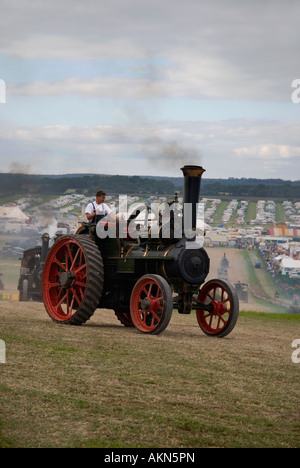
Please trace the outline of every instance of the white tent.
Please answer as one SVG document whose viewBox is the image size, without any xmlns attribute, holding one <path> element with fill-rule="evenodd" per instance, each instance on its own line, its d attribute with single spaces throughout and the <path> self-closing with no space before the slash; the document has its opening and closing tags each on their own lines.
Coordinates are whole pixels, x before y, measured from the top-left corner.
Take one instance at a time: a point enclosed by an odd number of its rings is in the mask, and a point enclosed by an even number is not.
<svg viewBox="0 0 300 468">
<path fill-rule="evenodd" d="M 25 221 L 29 219 L 27 215 L 18 207 L 14 206 L 0 206 L 0 219 L 13 220 L 21 221 Z"/>
<path fill-rule="evenodd" d="M 295 260 L 289 257 L 283 257 L 280 264 L 280 270 L 282 275 L 290 274 L 299 275 L 300 275 L 300 260 Z"/>
</svg>

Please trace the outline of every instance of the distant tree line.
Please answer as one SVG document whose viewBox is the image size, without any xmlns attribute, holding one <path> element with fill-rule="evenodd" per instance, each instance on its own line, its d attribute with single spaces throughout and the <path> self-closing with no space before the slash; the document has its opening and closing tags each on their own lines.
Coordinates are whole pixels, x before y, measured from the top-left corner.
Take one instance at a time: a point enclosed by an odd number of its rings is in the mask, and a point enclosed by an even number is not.
<svg viewBox="0 0 300 468">
<path fill-rule="evenodd" d="M 68 189 L 75 192 L 92 194 L 101 189 L 110 194 L 169 195 L 173 195 L 175 191 L 183 192 L 183 178 L 173 178 L 108 175 L 75 175 L 49 176 L 22 174 L 0 173 L 0 193 L 2 197 L 12 194 L 17 194 L 63 195 Z M 201 186 L 201 196 L 208 196 L 256 197 L 265 198 L 278 197 L 283 198 L 300 199 L 300 181 L 285 181 L 278 179 L 207 179 L 203 178 Z"/>
<path fill-rule="evenodd" d="M 278 198 L 296 198 L 300 199 L 300 183 L 282 181 L 282 184 L 273 184 L 262 181 L 258 183 L 246 184 L 241 183 L 234 185 L 227 184 L 222 182 L 204 183 L 202 194 L 207 196 L 218 195 L 229 195 L 233 197 L 241 197 Z"/>
<path fill-rule="evenodd" d="M 174 192 L 174 184 L 170 181 L 145 178 L 137 176 L 103 176 L 97 175 L 67 176 L 56 177 L 21 174 L 0 174 L 0 195 L 6 195 L 12 193 L 19 193 L 30 194 L 34 193 L 43 195 L 52 194 L 62 195 L 68 190 L 73 190 L 78 193 L 95 193 L 100 189 L 106 191 L 111 194 L 139 194 L 143 195 L 152 194 L 159 194 L 166 195 Z"/>
</svg>

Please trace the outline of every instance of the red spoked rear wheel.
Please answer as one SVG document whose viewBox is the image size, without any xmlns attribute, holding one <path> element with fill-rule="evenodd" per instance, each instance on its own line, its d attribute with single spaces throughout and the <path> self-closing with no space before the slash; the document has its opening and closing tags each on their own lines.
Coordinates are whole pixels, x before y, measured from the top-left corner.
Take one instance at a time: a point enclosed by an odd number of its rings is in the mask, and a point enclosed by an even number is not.
<svg viewBox="0 0 300 468">
<path fill-rule="evenodd" d="M 43 297 L 46 310 L 52 319 L 57 322 L 75 325 L 80 325 L 86 322 L 93 314 L 98 305 L 101 298 L 103 286 L 103 264 L 100 252 L 94 242 L 86 236 L 82 235 L 77 235 L 73 236 L 63 236 L 54 244 L 49 253 L 44 266 L 42 285 Z"/>
<path fill-rule="evenodd" d="M 196 310 L 197 319 L 200 327 L 204 333 L 211 336 L 224 337 L 228 335 L 233 329 L 237 322 L 239 311 L 239 303 L 238 298 L 231 284 L 223 280 L 215 279 L 206 283 L 199 292 L 198 301 L 209 307 L 209 310 L 200 309 Z"/>
<path fill-rule="evenodd" d="M 133 327 L 134 325 L 131 317 L 130 310 L 126 311 L 124 311 L 120 309 L 115 309 L 115 314 L 122 325 L 123 325 L 126 327 Z"/>
<path fill-rule="evenodd" d="M 148 274 L 140 278 L 135 285 L 131 294 L 130 309 L 132 321 L 136 328 L 143 333 L 154 334 L 159 334 L 166 328 L 171 318 L 173 307 L 172 291 L 169 285 L 165 279 L 158 275 L 152 275 Z"/>
</svg>

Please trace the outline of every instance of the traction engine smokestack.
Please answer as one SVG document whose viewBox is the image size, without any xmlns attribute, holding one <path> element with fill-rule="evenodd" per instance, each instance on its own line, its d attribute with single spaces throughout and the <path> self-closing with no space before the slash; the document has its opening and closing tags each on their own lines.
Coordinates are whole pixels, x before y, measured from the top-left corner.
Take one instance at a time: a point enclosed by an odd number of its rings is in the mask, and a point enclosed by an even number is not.
<svg viewBox="0 0 300 468">
<path fill-rule="evenodd" d="M 48 233 L 44 233 L 41 239 L 42 239 L 42 247 L 41 258 L 41 262 L 44 263 L 48 254 L 49 248 L 49 244 L 50 238 Z"/>
<path fill-rule="evenodd" d="M 185 226 L 191 227 L 194 232 L 196 230 L 197 222 L 197 205 L 199 201 L 201 180 L 202 174 L 206 171 L 201 166 L 187 165 L 181 168 L 184 176 L 184 195 L 183 199 L 184 207 L 184 220 Z"/>
</svg>

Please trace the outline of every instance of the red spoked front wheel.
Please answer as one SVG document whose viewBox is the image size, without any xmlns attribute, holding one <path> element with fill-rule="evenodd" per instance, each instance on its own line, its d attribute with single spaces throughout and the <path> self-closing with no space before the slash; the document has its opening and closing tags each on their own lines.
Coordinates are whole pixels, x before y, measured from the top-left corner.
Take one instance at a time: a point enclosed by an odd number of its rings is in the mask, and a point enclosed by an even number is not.
<svg viewBox="0 0 300 468">
<path fill-rule="evenodd" d="M 166 280 L 159 275 L 149 274 L 140 278 L 135 285 L 131 294 L 130 309 L 132 321 L 136 328 L 143 333 L 154 334 L 159 334 L 166 328 L 171 318 L 173 307 L 172 291 Z"/>
<path fill-rule="evenodd" d="M 239 303 L 237 295 L 229 282 L 223 280 L 215 279 L 207 282 L 201 289 L 198 296 L 198 302 L 202 303 L 206 308 L 196 310 L 197 319 L 200 327 L 204 333 L 211 336 L 224 337 L 228 335 L 233 329 L 237 321 L 239 313 Z"/>
<path fill-rule="evenodd" d="M 98 305 L 101 298 L 103 286 L 103 264 L 100 252 L 94 242 L 86 236 L 82 235 L 77 235 L 73 236 L 63 236 L 54 244 L 49 253 L 44 266 L 42 285 L 43 297 L 46 310 L 52 319 L 57 322 L 75 325 L 80 325 L 86 322 L 93 314 Z"/>
</svg>

